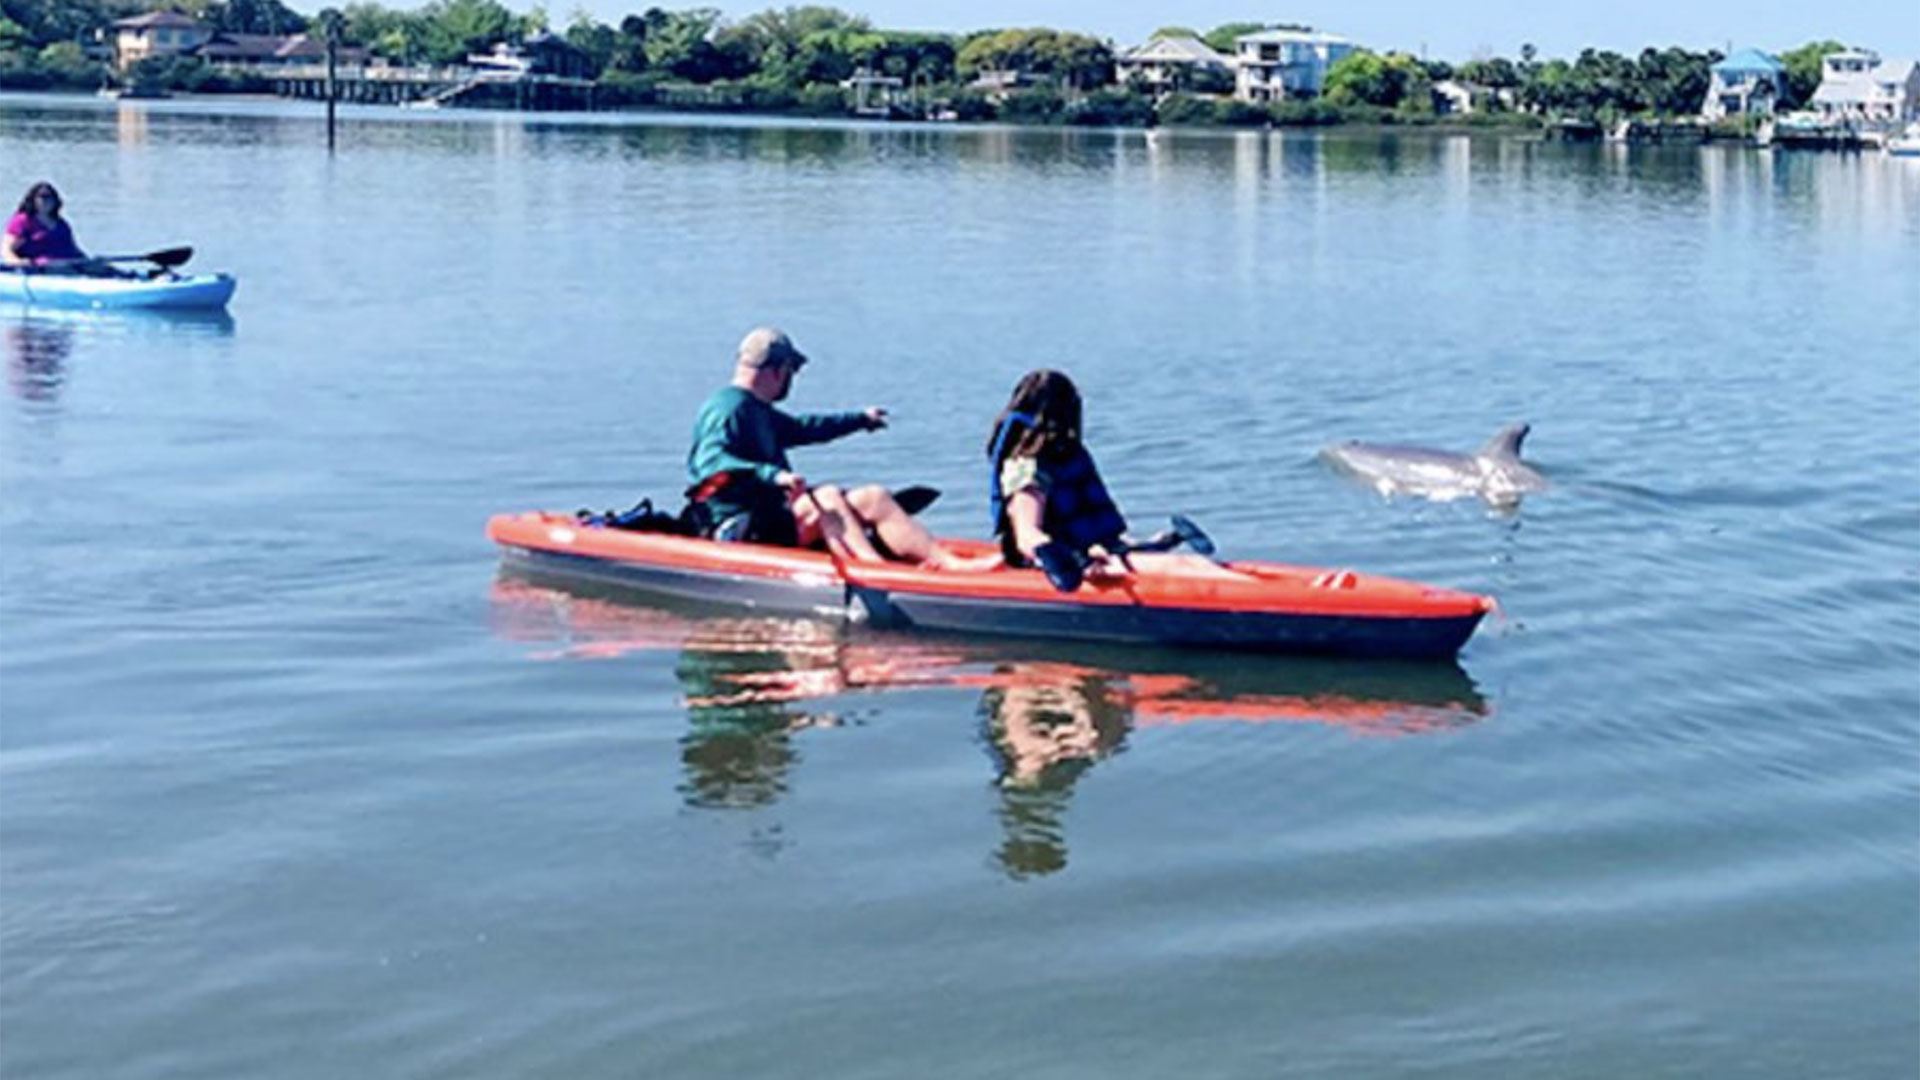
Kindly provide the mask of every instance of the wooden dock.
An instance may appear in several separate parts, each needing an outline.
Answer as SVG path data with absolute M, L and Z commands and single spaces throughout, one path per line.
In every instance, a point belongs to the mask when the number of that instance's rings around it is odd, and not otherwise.
M 484 107 L 565 111 L 591 110 L 595 83 L 586 79 L 544 74 L 445 66 L 340 65 L 335 69 L 333 99 L 347 103 L 409 105 L 416 107 Z M 254 71 L 271 81 L 275 94 L 296 99 L 328 100 L 328 71 L 324 63 L 259 68 Z

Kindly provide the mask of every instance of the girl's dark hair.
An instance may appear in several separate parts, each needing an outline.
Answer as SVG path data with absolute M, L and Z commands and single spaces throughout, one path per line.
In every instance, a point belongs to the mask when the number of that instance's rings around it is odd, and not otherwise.
M 40 181 L 30 187 L 17 208 L 17 212 L 32 215 L 37 214 L 36 201 L 42 193 L 51 194 L 57 201 L 61 199 L 56 188 L 50 182 Z M 58 220 L 60 216 L 57 206 L 53 214 L 54 219 Z
M 989 435 L 986 451 L 990 457 L 999 452 L 995 464 L 1012 456 L 1058 458 L 1078 448 L 1081 440 L 1082 402 L 1076 387 L 1065 374 L 1051 370 L 1036 370 L 1022 377 L 1014 389 L 1008 405 L 997 418 Z M 1015 414 L 1026 414 L 1034 419 L 1031 423 L 1013 418 Z M 1002 430 L 1010 424 L 1011 428 L 1002 438 Z

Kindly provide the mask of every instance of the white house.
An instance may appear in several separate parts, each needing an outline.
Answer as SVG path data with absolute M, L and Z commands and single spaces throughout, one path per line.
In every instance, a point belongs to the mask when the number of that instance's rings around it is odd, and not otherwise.
M 1235 96 L 1246 101 L 1276 101 L 1298 96 L 1317 96 L 1323 88 L 1327 72 L 1334 62 L 1354 51 L 1356 46 L 1346 38 L 1308 30 L 1267 30 L 1237 37 L 1234 61 L 1236 66 Z
M 1115 60 L 1119 83 L 1137 82 L 1156 94 L 1218 85 L 1222 90 L 1233 82 L 1233 64 L 1230 58 L 1197 39 L 1186 36 L 1166 36 L 1124 51 Z
M 213 27 L 176 11 L 155 11 L 143 15 L 122 19 L 113 23 L 115 65 L 123 70 L 146 57 L 184 54 L 199 47 L 213 37 Z
M 1477 98 L 1485 98 L 1486 90 L 1460 81 L 1448 79 L 1434 83 L 1431 88 L 1431 94 L 1436 113 L 1440 115 L 1471 115 L 1477 110 Z
M 1883 59 L 1871 50 L 1848 50 L 1823 57 L 1822 80 L 1810 104 L 1824 121 L 1888 128 L 1920 119 L 1920 65 L 1911 59 Z
M 1710 123 L 1731 116 L 1750 115 L 1769 116 L 1773 114 L 1780 95 L 1784 76 L 1784 66 L 1775 58 L 1756 49 L 1746 48 L 1738 51 L 1711 66 L 1709 87 L 1700 111 L 1701 117 Z

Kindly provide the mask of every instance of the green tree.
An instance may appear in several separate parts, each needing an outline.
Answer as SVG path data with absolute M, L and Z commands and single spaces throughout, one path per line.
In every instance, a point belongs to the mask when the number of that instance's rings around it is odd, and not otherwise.
M 1697 53 L 1677 47 L 1663 49 L 1645 48 L 1635 63 L 1633 77 L 1638 89 L 1638 96 L 1644 106 L 1659 114 L 1673 116 L 1691 114 L 1698 111 L 1706 95 L 1711 79 L 1711 65 L 1719 59 L 1719 53 Z
M 292 34 L 307 30 L 307 20 L 279 0 L 225 0 L 208 5 L 202 16 L 219 31 L 260 34 Z
M 970 77 L 987 70 L 1010 70 L 1048 78 L 1068 88 L 1088 89 L 1112 82 L 1113 58 L 1110 48 L 1104 43 L 1087 35 L 1044 28 L 1028 28 L 986 32 L 968 39 L 958 51 L 955 62 L 960 75 Z
M 485 52 L 495 43 L 515 37 L 520 24 L 516 16 L 496 0 L 434 0 L 419 11 L 426 23 L 425 50 L 431 62 L 444 64 L 461 62 L 470 54 Z
M 590 12 L 583 8 L 576 8 L 570 18 L 570 22 L 563 36 L 568 43 L 579 49 L 589 57 L 596 72 L 605 70 L 612 63 L 619 41 L 619 34 L 615 29 L 599 22 Z
M 1828 54 L 1844 51 L 1845 46 L 1838 41 L 1824 40 L 1809 43 L 1780 54 L 1778 58 L 1784 66 L 1783 104 L 1790 108 L 1801 108 L 1811 99 L 1821 80 L 1823 58 Z
M 643 18 L 646 29 L 644 44 L 647 67 L 668 71 L 676 77 L 698 82 L 712 81 L 721 67 L 718 50 L 711 39 L 720 23 L 720 10 L 712 8 L 694 8 L 664 13 L 659 9 L 650 9 Z
M 1270 28 L 1268 24 L 1259 22 L 1229 22 L 1216 27 L 1206 33 L 1202 39 L 1208 45 L 1217 51 L 1231 55 L 1236 51 L 1237 38 L 1249 34 L 1257 33 Z
M 1366 50 L 1357 50 L 1336 61 L 1329 69 L 1323 91 L 1328 101 L 1337 105 L 1366 105 L 1384 108 L 1405 108 L 1415 111 L 1431 111 L 1431 81 L 1420 61 L 1406 54 L 1379 55 Z
M 1494 89 L 1513 89 L 1521 84 L 1520 72 L 1510 60 L 1496 57 L 1484 60 L 1473 60 L 1461 65 L 1458 72 L 1460 78 L 1468 82 Z

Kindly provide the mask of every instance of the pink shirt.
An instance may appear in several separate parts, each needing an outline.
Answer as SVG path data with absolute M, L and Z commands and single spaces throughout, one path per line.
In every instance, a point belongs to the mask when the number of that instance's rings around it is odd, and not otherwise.
M 63 219 L 57 220 L 52 227 L 44 227 L 37 218 L 25 212 L 18 212 L 9 219 L 5 228 L 6 234 L 18 238 L 14 249 L 19 256 L 40 265 L 52 260 L 81 258 L 82 254 L 75 241 L 68 223 Z

